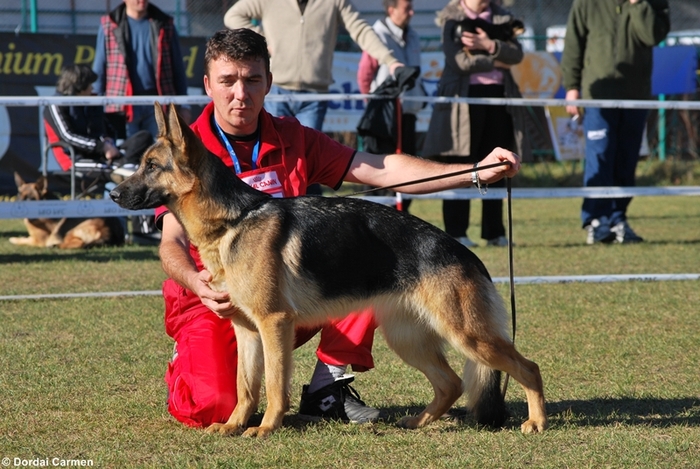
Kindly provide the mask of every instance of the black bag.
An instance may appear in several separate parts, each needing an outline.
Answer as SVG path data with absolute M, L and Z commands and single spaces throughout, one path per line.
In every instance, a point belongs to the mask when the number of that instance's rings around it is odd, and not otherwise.
M 398 133 L 396 115 L 396 99 L 402 92 L 413 87 L 416 79 L 420 74 L 420 67 L 401 67 L 396 70 L 394 79 L 386 79 L 373 93 L 386 99 L 370 99 L 357 126 L 357 134 L 362 137 L 365 144 L 365 151 L 379 154 L 396 152 Z

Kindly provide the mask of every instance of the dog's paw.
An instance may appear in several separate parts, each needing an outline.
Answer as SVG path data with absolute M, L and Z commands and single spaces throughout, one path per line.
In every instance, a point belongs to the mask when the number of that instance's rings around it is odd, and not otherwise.
M 415 429 L 419 427 L 420 421 L 418 416 L 406 416 L 399 420 L 396 425 L 401 428 L 410 429 Z
M 274 430 L 273 428 L 264 426 L 260 426 L 258 427 L 249 427 L 242 435 L 243 437 L 263 439 L 268 437 Z
M 531 419 L 526 421 L 521 425 L 521 429 L 522 433 L 526 434 L 539 433 L 543 432 L 547 427 L 547 422 L 538 422 Z
M 30 244 L 30 238 L 26 237 L 10 237 L 9 240 L 10 243 L 16 245 L 25 245 Z
M 219 423 L 215 423 L 207 427 L 205 431 L 210 434 L 219 434 L 229 436 L 235 435 L 239 435 L 243 432 L 244 428 L 240 426 L 236 425 L 223 424 Z

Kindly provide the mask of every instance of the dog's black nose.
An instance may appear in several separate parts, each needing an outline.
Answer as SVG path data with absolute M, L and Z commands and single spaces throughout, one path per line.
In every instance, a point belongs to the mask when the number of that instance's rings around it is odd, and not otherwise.
M 118 189 L 116 188 L 111 191 L 110 192 L 110 197 L 115 203 L 119 203 L 120 195 L 120 191 L 116 190 Z

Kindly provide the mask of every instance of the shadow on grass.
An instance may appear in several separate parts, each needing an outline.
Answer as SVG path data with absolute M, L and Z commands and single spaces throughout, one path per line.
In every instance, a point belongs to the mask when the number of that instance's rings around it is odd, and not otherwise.
M 694 397 L 667 399 L 659 398 L 603 398 L 587 400 L 568 400 L 548 403 L 548 414 L 552 420 L 562 424 L 582 426 L 607 426 L 611 424 L 638 425 L 658 427 L 679 426 L 700 427 L 700 398 Z M 526 406 L 522 405 L 522 412 L 526 412 Z
M 591 427 L 609 426 L 619 424 L 631 426 L 641 426 L 662 428 L 673 426 L 700 427 L 700 399 L 692 397 L 671 399 L 655 398 L 603 398 L 587 400 L 569 400 L 546 403 L 550 427 L 568 426 Z M 507 402 L 510 417 L 502 428 L 508 430 L 519 430 L 521 425 L 527 418 L 527 402 Z M 466 408 L 454 407 L 440 420 L 453 421 L 463 425 L 485 431 L 498 430 L 478 425 Z M 396 424 L 403 416 L 416 415 L 424 409 L 423 405 L 385 407 L 380 409 L 390 416 L 383 422 L 390 425 Z M 300 430 L 323 423 L 306 421 L 293 413 L 284 417 L 284 426 Z M 263 414 L 252 415 L 249 425 L 259 425 Z M 443 431 L 459 431 L 459 426 L 451 427 Z
M 45 248 L 37 248 L 37 252 L 25 253 L 16 253 L 0 254 L 0 264 L 19 263 L 25 264 L 32 263 L 39 263 L 54 262 L 58 260 L 68 260 L 101 263 L 113 262 L 117 259 L 125 261 L 158 261 L 159 257 L 156 250 L 152 247 L 144 248 L 136 248 L 128 247 L 124 249 L 114 248 L 95 248 L 87 250 L 53 250 Z
M 555 243 L 545 243 L 529 242 L 528 240 L 520 241 L 515 243 L 515 249 L 517 253 L 518 247 L 525 248 L 542 247 L 544 246 L 552 248 L 590 248 L 585 242 L 585 233 L 582 232 L 581 242 Z M 649 240 L 647 237 L 641 245 L 646 246 L 664 246 L 687 245 L 691 246 L 696 245 L 700 245 L 700 238 L 693 240 Z M 611 243 L 608 244 L 598 243 L 594 245 L 611 249 L 624 249 L 628 247 L 637 245 L 639 244 L 633 243 L 625 244 Z M 490 247 L 486 247 L 487 249 L 491 249 Z

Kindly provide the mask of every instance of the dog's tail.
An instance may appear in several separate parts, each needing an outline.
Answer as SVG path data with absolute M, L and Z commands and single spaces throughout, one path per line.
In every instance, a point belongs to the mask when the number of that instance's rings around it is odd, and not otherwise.
M 467 405 L 479 424 L 497 428 L 503 425 L 509 416 L 501 390 L 501 372 L 493 369 L 469 359 L 465 364 L 463 372 L 463 383 L 467 400 Z

